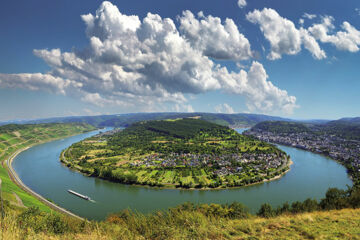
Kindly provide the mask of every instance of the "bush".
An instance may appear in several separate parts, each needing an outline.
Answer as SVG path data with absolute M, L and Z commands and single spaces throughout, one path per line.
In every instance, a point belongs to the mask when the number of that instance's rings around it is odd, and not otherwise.
M 249 216 L 249 212 L 248 208 L 243 205 L 243 204 L 236 202 L 235 202 L 228 206 L 229 210 L 228 217 L 234 219 L 239 219 L 248 218 Z
M 329 188 L 327 192 L 326 191 L 326 195 L 325 199 L 322 199 L 320 203 L 321 208 L 325 210 L 340 209 L 350 207 L 347 196 L 349 191 L 346 191 L 335 188 Z
M 274 217 L 276 214 L 274 210 L 272 208 L 270 204 L 266 203 L 262 205 L 261 206 L 257 214 L 259 216 L 267 218 Z
M 55 214 L 47 214 L 45 218 L 43 218 L 43 221 L 46 226 L 47 230 L 53 233 L 57 234 L 61 234 L 65 232 L 65 231 L 69 229 L 69 227 L 67 224 L 59 215 Z

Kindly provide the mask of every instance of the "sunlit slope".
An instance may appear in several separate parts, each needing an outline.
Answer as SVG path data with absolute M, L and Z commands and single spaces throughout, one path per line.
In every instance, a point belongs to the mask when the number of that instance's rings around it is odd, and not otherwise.
M 326 212 L 317 212 L 294 215 L 284 215 L 274 218 L 269 219 L 256 217 L 252 217 L 248 219 L 241 219 L 231 220 L 224 218 L 210 218 L 199 212 L 182 212 L 171 217 L 167 217 L 161 214 L 151 217 L 140 216 L 135 218 L 123 216 L 123 219 L 115 218 L 109 218 L 106 222 L 82 224 L 77 221 L 72 221 L 68 219 L 65 225 L 61 225 L 62 228 L 54 228 L 49 221 L 48 227 L 44 226 L 43 229 L 51 229 L 59 232 L 57 234 L 51 233 L 47 230 L 35 230 L 31 228 L 26 229 L 19 227 L 15 215 L 7 215 L 4 220 L 4 229 L 1 235 L 6 239 L 39 239 L 51 239 L 55 240 L 66 239 L 91 240 L 114 239 L 200 239 L 253 239 L 276 240 L 282 239 L 286 240 L 307 239 L 360 239 L 360 209 L 344 209 L 342 210 L 334 210 Z M 38 218 L 40 224 L 41 218 Z
M 15 124 L 5 125 L 0 127 L 0 159 L 1 163 L 0 170 L 0 175 L 3 199 L 7 201 L 12 205 L 21 207 L 23 205 L 27 207 L 32 206 L 37 206 L 43 210 L 49 211 L 51 209 L 32 196 L 21 189 L 17 185 L 11 181 L 7 171 L 7 165 L 6 160 L 13 156 L 18 151 L 30 146 L 55 139 L 77 134 L 78 134 L 95 129 L 92 125 L 72 123 L 70 124 L 39 124 L 19 125 Z M 36 173 L 36 169 L 32 169 L 28 170 Z M 21 200 L 20 202 L 17 198 L 16 194 Z

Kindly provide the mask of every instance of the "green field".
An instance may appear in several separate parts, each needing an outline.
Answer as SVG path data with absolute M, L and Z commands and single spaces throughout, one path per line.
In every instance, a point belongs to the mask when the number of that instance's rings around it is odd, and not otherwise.
M 9 176 L 7 170 L 6 160 L 17 151 L 29 146 L 40 143 L 50 141 L 54 139 L 66 137 L 72 135 L 79 134 L 87 131 L 94 130 L 94 127 L 86 124 L 72 124 L 49 124 L 27 125 L 15 125 L 15 124 L 0 126 L 0 162 L 2 163 L 0 166 L 0 178 L 2 182 L 1 188 L 4 200 L 16 207 L 21 207 L 14 194 L 16 194 L 21 200 L 24 206 L 27 207 L 35 206 L 44 211 L 50 212 L 52 210 L 36 198 L 23 190 L 12 181 Z
M 173 119 L 169 120 L 141 122 L 136 123 L 122 131 L 110 135 L 106 134 L 95 136 L 74 144 L 64 152 L 62 160 L 67 166 L 92 176 L 129 184 L 137 184 L 162 187 L 199 188 L 213 188 L 242 186 L 270 179 L 283 173 L 289 169 L 289 157 L 273 145 L 244 136 L 227 127 L 196 119 Z

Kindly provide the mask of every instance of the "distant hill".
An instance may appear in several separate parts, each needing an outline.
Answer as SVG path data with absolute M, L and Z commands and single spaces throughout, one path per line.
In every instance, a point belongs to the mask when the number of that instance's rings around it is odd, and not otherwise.
M 358 118 L 343 118 L 335 121 L 327 122 L 329 123 L 323 125 L 323 130 L 329 133 L 338 135 L 342 137 L 347 139 L 360 140 L 360 117 L 356 117 Z
M 312 131 L 306 124 L 297 122 L 274 121 L 273 121 L 267 121 L 256 124 L 253 128 L 254 129 L 258 129 L 264 131 L 271 132 L 279 134 L 286 133 L 294 133 L 307 132 Z
M 360 117 L 357 117 L 353 118 L 342 118 L 338 120 L 328 122 L 328 125 L 347 125 L 360 126 Z
M 204 113 L 182 113 L 167 112 L 163 113 L 135 113 L 111 115 L 87 116 L 64 117 L 43 119 L 24 121 L 18 121 L 15 123 L 65 123 L 76 122 L 87 123 L 99 127 L 127 127 L 133 123 L 141 121 L 155 120 L 173 119 L 191 117 L 198 117 L 203 120 L 225 126 L 244 127 L 252 126 L 263 121 L 293 121 L 293 120 L 284 118 L 257 114 L 246 114 L 242 113 L 236 114 Z
M 257 129 L 265 131 L 268 131 L 280 134 L 283 133 L 313 132 L 319 134 L 337 135 L 342 138 L 350 140 L 360 140 L 360 118 L 344 118 L 338 120 L 332 121 L 325 123 L 311 123 L 297 122 L 275 121 L 269 121 L 261 122 L 255 125 L 252 129 L 256 130 Z

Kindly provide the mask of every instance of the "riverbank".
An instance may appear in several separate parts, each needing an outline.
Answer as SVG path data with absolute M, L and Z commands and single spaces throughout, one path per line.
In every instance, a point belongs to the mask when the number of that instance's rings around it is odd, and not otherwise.
M 6 163 L 9 175 L 12 181 L 19 187 L 23 190 L 35 197 L 40 201 L 48 206 L 54 210 L 79 219 L 84 220 L 83 218 L 51 202 L 25 185 L 21 180 L 15 171 L 12 167 L 12 163 L 16 156 L 22 152 L 34 146 L 39 144 L 35 144 L 36 145 L 26 147 L 27 148 L 21 149 L 16 152 L 6 160 Z M 52 140 L 50 141 L 55 141 L 56 139 Z
M 202 203 L 212 203 L 223 204 L 235 202 L 240 202 L 249 207 L 251 212 L 255 213 L 265 201 L 276 207 L 287 201 L 290 203 L 307 199 L 322 199 L 328 188 L 335 187 L 346 190 L 346 185 L 352 185 L 346 174 L 346 170 L 336 162 L 315 154 L 283 146 L 278 147 L 283 151 L 289 154 L 294 163 L 289 171 L 282 177 L 276 180 L 250 186 L 237 188 L 217 189 L 213 191 L 204 190 L 194 191 L 185 191 L 181 189 L 161 189 L 154 187 L 136 186 L 116 183 L 92 177 L 87 177 L 60 164 L 59 157 L 62 151 L 72 145 L 93 135 L 86 134 L 77 136 L 60 141 L 44 144 L 17 157 L 12 166 L 26 185 L 63 207 L 82 217 L 93 220 L 105 220 L 109 213 L 119 212 L 126 208 L 145 214 L 149 214 L 159 210 L 164 210 L 181 204 L 185 202 Z M 89 196 L 96 201 L 96 204 L 63 193 L 70 189 Z M 27 169 L 36 169 L 37 175 L 32 174 Z
M 196 190 L 203 191 L 211 191 L 242 188 L 264 183 L 279 179 L 291 170 L 290 167 L 293 163 L 289 157 L 285 166 L 280 169 L 276 171 L 278 173 L 284 169 L 288 169 L 269 179 L 264 179 L 261 181 L 251 183 L 239 186 L 230 186 L 222 185 L 218 187 L 204 187 L 198 188 L 196 187 L 186 188 L 173 184 L 165 184 L 162 186 L 154 186 L 145 184 L 131 183 L 126 183 L 106 178 L 96 176 L 92 176 L 91 174 L 84 172 L 80 166 L 73 166 L 70 162 L 65 159 L 65 153 L 72 148 L 68 148 L 61 152 L 60 158 L 60 162 L 66 167 L 70 169 L 87 177 L 97 178 L 111 182 L 139 187 L 160 189 L 179 190 L 187 190 L 192 191 Z
M 0 167 L 0 177 L 2 180 L 2 192 L 4 201 L 14 207 L 22 208 L 37 207 L 42 211 L 49 212 L 55 211 L 61 213 L 74 217 L 78 219 L 83 219 L 77 216 L 64 209 L 63 209 L 33 191 L 23 183 L 12 166 L 13 160 L 22 152 L 34 146 L 57 140 L 95 130 L 95 127 L 85 124 L 74 124 L 47 124 L 25 125 L 11 125 L 2 127 L 2 131 L 0 134 L 3 140 L 3 146 L 7 146 L 6 148 L 2 147 L 0 157 L 1 164 Z M 23 204 L 19 204 L 20 201 Z
M 344 162 L 338 159 L 334 158 L 331 156 L 322 152 L 321 153 L 314 150 L 301 148 L 301 147 L 294 146 L 291 144 L 282 143 L 278 142 L 269 142 L 276 145 L 281 145 L 294 148 L 297 149 L 307 152 L 310 152 L 314 154 L 317 154 L 332 160 L 340 164 L 346 168 L 347 170 L 347 174 L 348 176 L 355 185 L 355 181 L 353 181 L 358 179 L 354 179 L 354 177 L 351 173 L 351 172 L 348 167 L 346 163 L 345 165 Z

